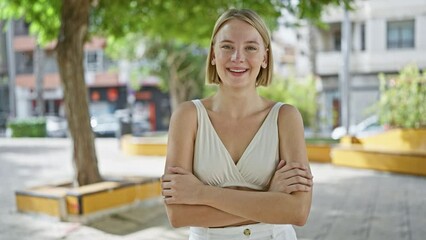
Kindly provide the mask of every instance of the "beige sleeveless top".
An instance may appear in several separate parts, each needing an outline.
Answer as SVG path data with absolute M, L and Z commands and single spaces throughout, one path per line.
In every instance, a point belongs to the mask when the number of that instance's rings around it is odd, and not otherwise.
M 197 110 L 198 126 L 194 152 L 193 172 L 201 181 L 212 186 L 227 187 L 245 187 L 257 190 L 265 190 L 279 162 L 279 144 L 278 127 L 277 122 L 279 109 L 283 103 L 277 103 L 273 106 L 259 129 L 245 150 L 239 161 L 235 164 L 231 156 L 220 139 L 211 122 L 206 109 L 200 100 L 193 100 Z M 236 142 L 239 136 L 236 136 Z

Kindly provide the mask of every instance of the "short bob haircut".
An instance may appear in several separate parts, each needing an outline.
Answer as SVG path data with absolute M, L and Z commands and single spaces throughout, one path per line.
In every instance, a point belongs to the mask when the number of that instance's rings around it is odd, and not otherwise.
M 261 68 L 256 80 L 256 86 L 266 86 L 270 84 L 272 78 L 273 70 L 273 59 L 271 47 L 271 39 L 269 31 L 266 25 L 259 15 L 255 12 L 251 10 L 245 9 L 230 9 L 223 13 L 218 19 L 215 24 L 212 35 L 211 39 L 209 52 L 207 57 L 206 68 L 206 82 L 210 84 L 220 84 L 221 82 L 219 77 L 215 66 L 211 64 L 212 56 L 213 46 L 215 42 L 215 38 L 217 33 L 226 22 L 233 19 L 237 19 L 245 22 L 251 25 L 258 31 L 262 38 L 268 55 L 267 64 L 267 68 Z

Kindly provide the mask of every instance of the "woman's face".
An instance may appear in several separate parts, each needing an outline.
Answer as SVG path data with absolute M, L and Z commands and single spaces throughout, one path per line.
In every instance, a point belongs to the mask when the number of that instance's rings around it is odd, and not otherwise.
M 216 69 L 222 84 L 236 87 L 249 86 L 255 86 L 256 79 L 262 66 L 266 67 L 267 61 L 267 52 L 261 36 L 255 28 L 249 24 L 241 20 L 233 19 L 225 23 L 217 33 L 215 39 L 213 47 L 213 53 L 212 62 L 216 65 Z

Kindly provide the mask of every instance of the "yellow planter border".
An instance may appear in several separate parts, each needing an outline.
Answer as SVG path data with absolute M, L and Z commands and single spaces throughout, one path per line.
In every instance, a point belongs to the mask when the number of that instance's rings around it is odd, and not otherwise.
M 121 147 L 124 154 L 131 155 L 135 155 L 156 156 L 165 156 L 167 152 L 167 138 L 163 137 L 134 137 L 130 135 L 124 135 L 121 140 Z
M 126 179 L 110 181 L 106 181 L 77 188 L 67 188 L 62 186 L 48 186 L 32 188 L 15 192 L 17 206 L 18 212 L 43 214 L 58 218 L 65 221 L 79 221 L 86 222 L 87 220 L 103 213 L 110 213 L 125 209 L 136 204 L 160 197 L 161 195 L 161 187 L 159 178 L 151 178 L 133 177 L 130 179 Z
M 332 148 L 330 144 L 306 144 L 307 155 L 310 162 L 330 163 L 331 163 L 331 148 Z
M 422 153 L 416 153 L 392 151 L 383 151 L 363 148 L 360 146 L 353 146 L 351 147 L 336 147 L 332 149 L 332 163 L 336 165 L 352 167 L 385 171 L 390 172 L 410 174 L 426 176 L 426 154 Z
M 16 201 L 16 205 L 19 212 L 35 213 L 39 214 L 43 214 L 55 217 L 59 217 L 61 219 L 65 218 L 66 214 L 66 208 L 64 200 L 65 194 L 58 196 L 46 194 L 41 194 L 35 190 L 25 190 L 21 191 L 15 191 Z

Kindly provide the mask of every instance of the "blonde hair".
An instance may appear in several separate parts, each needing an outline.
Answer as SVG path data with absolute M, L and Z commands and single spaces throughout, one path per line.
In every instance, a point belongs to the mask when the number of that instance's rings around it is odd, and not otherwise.
M 271 48 L 271 39 L 269 31 L 266 25 L 259 15 L 255 12 L 251 10 L 245 9 L 230 9 L 223 13 L 218 19 L 215 24 L 210 42 L 210 47 L 209 52 L 207 57 L 206 68 L 206 82 L 210 84 L 220 84 L 221 81 L 219 77 L 215 66 L 211 64 L 212 58 L 212 54 L 214 42 L 216 35 L 223 25 L 228 21 L 233 19 L 237 19 L 245 22 L 251 25 L 258 31 L 262 38 L 266 48 L 268 57 L 267 64 L 267 68 L 261 68 L 256 80 L 256 86 L 266 86 L 270 84 L 272 78 L 273 70 L 273 58 Z

